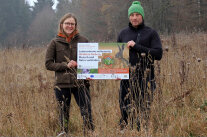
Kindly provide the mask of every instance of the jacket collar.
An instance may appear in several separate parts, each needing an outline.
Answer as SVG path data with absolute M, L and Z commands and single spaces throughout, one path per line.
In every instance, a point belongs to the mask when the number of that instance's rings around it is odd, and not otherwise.
M 72 40 L 79 36 L 79 33 L 78 33 L 75 35 L 74 36 L 71 40 L 70 42 L 67 41 L 65 37 L 62 37 L 58 35 L 56 36 L 56 40 L 60 42 L 66 43 L 70 43 L 72 41 L 74 41 Z

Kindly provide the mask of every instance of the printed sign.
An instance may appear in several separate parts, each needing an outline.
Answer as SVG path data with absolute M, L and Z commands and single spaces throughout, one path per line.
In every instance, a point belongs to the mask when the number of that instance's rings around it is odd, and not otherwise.
M 93 79 L 129 79 L 129 51 L 127 47 L 126 49 L 126 43 L 78 43 L 77 60 L 78 65 L 77 74 L 77 78 L 80 79 L 88 79 L 86 78 Z

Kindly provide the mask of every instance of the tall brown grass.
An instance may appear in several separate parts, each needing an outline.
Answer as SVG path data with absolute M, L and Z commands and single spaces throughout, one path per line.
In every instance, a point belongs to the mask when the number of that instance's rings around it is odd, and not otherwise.
M 207 136 L 207 51 L 207 34 L 203 33 L 192 33 L 190 34 L 176 34 L 168 36 L 162 36 L 162 40 L 164 52 L 163 58 L 160 62 L 156 62 L 156 76 L 157 86 L 152 107 L 150 122 L 150 126 L 147 133 L 143 128 L 139 133 L 135 127 L 132 131 L 129 126 L 124 132 L 120 132 L 118 124 L 120 116 L 119 101 L 118 102 L 119 90 L 119 81 L 111 80 L 91 80 L 91 87 L 92 109 L 96 129 L 93 135 L 100 136 Z M 60 131 L 58 124 L 58 119 L 57 106 L 53 91 L 54 73 L 46 70 L 44 66 L 44 62 L 46 47 L 41 48 L 15 49 L 6 49 L 0 51 L 0 136 L 56 136 Z M 82 125 L 82 120 L 79 109 L 73 98 L 71 103 L 70 118 L 70 127 L 69 134 L 73 136 L 83 136 Z

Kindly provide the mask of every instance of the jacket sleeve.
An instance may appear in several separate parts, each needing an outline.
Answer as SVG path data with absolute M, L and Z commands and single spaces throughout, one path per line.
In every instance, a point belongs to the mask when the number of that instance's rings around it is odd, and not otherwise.
M 46 53 L 45 62 L 45 66 L 47 70 L 56 71 L 63 71 L 67 69 L 68 69 L 67 64 L 66 62 L 57 63 L 55 62 L 56 58 L 56 51 L 55 42 L 53 41 L 52 40 L 48 46 Z
M 151 40 L 150 44 L 151 44 L 150 46 L 151 48 L 144 47 L 144 46 L 138 43 L 137 42 L 133 48 L 137 51 L 141 53 L 144 53 L 149 54 L 156 60 L 161 60 L 163 52 L 162 47 L 161 41 L 159 37 L 159 36 L 156 31 L 153 31 Z
M 118 36 L 117 41 L 119 43 L 121 43 L 122 42 L 121 37 L 121 32 Z

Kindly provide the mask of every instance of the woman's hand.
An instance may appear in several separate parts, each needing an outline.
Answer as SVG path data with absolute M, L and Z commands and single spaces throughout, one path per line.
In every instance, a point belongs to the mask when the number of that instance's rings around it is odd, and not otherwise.
M 67 64 L 68 68 L 75 67 L 77 66 L 77 62 L 73 60 L 72 60 Z

